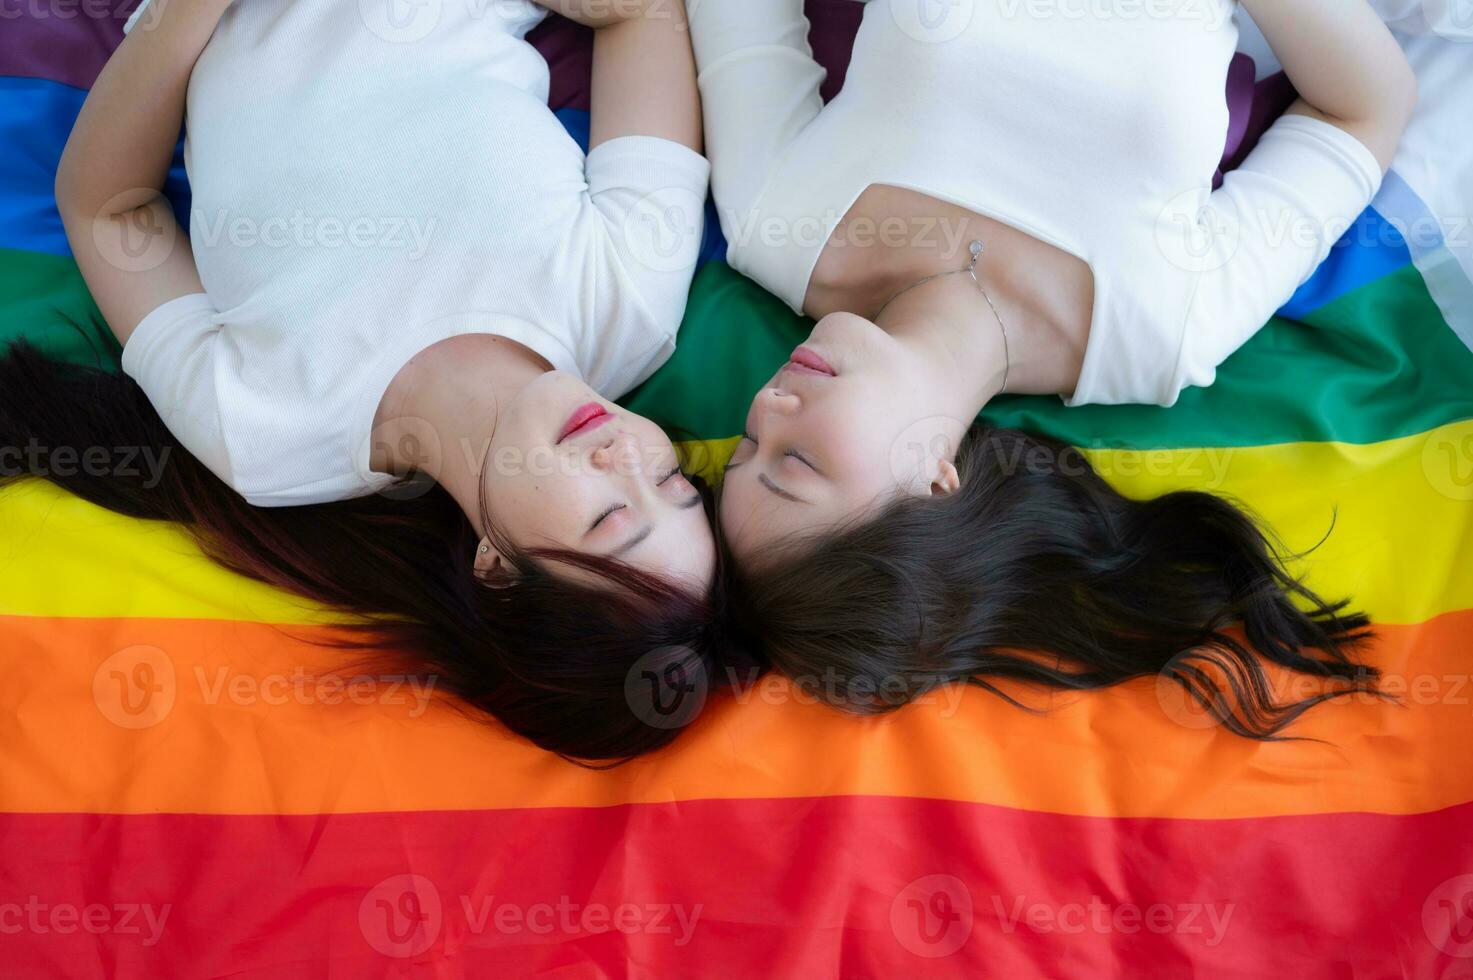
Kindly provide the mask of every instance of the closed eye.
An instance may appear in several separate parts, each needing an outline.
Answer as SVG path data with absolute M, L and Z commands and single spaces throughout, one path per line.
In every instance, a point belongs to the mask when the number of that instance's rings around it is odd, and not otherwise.
M 726 463 L 725 469 L 729 471 L 745 464 L 746 460 L 736 460 L 737 455 L 741 452 L 742 448 L 741 443 L 744 442 L 750 443 L 754 448 L 757 446 L 757 440 L 752 436 L 750 432 L 744 431 L 741 436 L 737 447 L 736 447 Z
M 595 530 L 608 518 L 613 514 L 620 510 L 625 509 L 626 505 L 622 504 L 617 504 L 610 507 L 599 515 L 590 525 L 587 533 L 591 533 Z
M 819 473 L 818 469 L 810 460 L 797 450 L 793 449 L 789 449 L 783 455 L 794 458 L 814 472 Z
M 784 456 L 793 458 L 807 467 L 816 474 L 822 475 L 822 471 L 807 457 L 797 449 L 790 448 L 784 452 Z M 750 432 L 744 431 L 741 438 L 753 444 L 754 447 L 758 445 L 758 441 Z M 743 464 L 728 464 L 728 469 L 734 468 Z
M 657 482 L 657 486 L 662 486 L 672 479 L 681 474 L 681 470 L 678 464 L 667 473 Z

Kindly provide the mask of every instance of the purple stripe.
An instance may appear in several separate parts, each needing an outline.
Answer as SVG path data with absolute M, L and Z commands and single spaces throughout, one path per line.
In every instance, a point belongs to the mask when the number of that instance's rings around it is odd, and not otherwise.
M 140 0 L 23 0 L 0 11 L 0 76 L 38 78 L 88 90 L 115 48 L 122 42 L 125 21 Z M 550 102 L 552 109 L 571 108 L 588 110 L 591 67 L 591 32 L 559 17 L 550 17 L 530 33 L 528 39 L 549 63 L 552 79 Z
M 122 40 L 124 23 L 139 0 L 27 0 L 0 10 L 0 75 L 44 79 L 85 89 L 90 87 L 111 53 Z
M 592 31 L 558 16 L 550 16 L 529 33 L 526 40 L 537 49 L 549 66 L 550 76 L 549 106 L 555 111 L 569 108 L 588 111 L 591 87 L 592 49 Z
M 551 77 L 549 104 L 555 110 L 567 108 L 588 111 L 591 91 L 592 32 L 560 17 L 550 17 L 528 34 L 527 39 L 542 55 L 549 65 Z M 829 70 L 822 90 L 825 101 L 831 99 L 842 87 L 854 40 L 863 15 L 863 5 L 850 0 L 807 0 L 805 12 L 811 23 L 810 40 L 815 58 Z M 1247 79 L 1251 90 L 1252 69 L 1249 61 Z
M 1222 170 L 1229 171 L 1239 166 L 1266 130 L 1294 101 L 1298 95 L 1282 70 L 1246 87 L 1246 97 L 1238 94 L 1239 104 L 1235 107 L 1231 74 L 1229 81 L 1229 107 L 1231 115 L 1236 116 L 1246 111 L 1246 122 L 1242 137 L 1235 143 L 1230 141 L 1225 154 Z M 1252 60 L 1240 54 L 1234 57 L 1247 60 L 1250 68 L 1248 79 L 1252 79 Z M 1230 137 L 1233 128 L 1230 123 Z
M 103 65 L 122 38 L 123 24 L 138 0 L 36 0 L 12 9 L 0 32 L 0 75 L 38 78 L 89 89 Z M 1237 53 L 1230 64 L 1226 88 L 1229 124 L 1222 170 L 1236 166 L 1268 125 L 1292 99 L 1293 93 L 1281 73 L 1254 86 L 1252 59 Z M 552 80 L 549 102 L 552 109 L 589 109 L 591 61 L 591 32 L 560 18 L 550 17 L 527 37 L 548 62 Z M 863 8 L 849 0 L 808 0 L 806 11 L 813 25 L 810 38 L 816 57 L 830 72 L 822 91 L 827 100 L 841 88 Z
M 864 12 L 864 5 L 848 0 L 807 0 L 804 11 L 810 22 L 809 42 L 816 60 L 827 69 L 827 76 L 821 88 L 821 97 L 827 103 L 842 89 L 855 40 Z
M 1229 67 L 1226 86 L 1226 101 L 1229 112 L 1229 120 L 1226 144 L 1222 163 L 1214 178 L 1214 189 L 1222 184 L 1223 169 L 1242 146 L 1248 134 L 1255 89 L 1254 83 L 1255 65 L 1250 56 L 1239 53 L 1234 55 Z

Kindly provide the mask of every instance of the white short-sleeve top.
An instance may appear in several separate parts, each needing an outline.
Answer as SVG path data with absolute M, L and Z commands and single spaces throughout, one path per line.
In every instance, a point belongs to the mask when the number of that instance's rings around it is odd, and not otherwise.
M 717 202 L 732 264 L 800 311 L 811 275 L 834 227 L 866 188 L 877 183 L 912 189 L 1009 224 L 1086 261 L 1095 276 L 1095 303 L 1081 378 L 1069 403 L 1174 403 L 1184 386 L 1211 384 L 1218 364 L 1262 326 L 1320 263 L 1379 188 L 1382 171 L 1366 146 L 1336 126 L 1298 115 L 1281 118 L 1215 192 L 1212 184 L 1228 132 L 1225 80 L 1237 37 L 1234 0 L 872 0 L 866 5 L 842 91 L 825 107 L 816 96 L 823 73 L 809 53 L 801 0 L 700 0 L 690 7 Z M 721 122 L 744 114 L 754 121 L 746 134 Z
M 227 12 L 194 69 L 188 89 L 186 163 L 193 193 L 189 236 L 205 293 L 175 299 L 146 316 L 123 349 L 123 369 L 139 383 L 182 444 L 252 503 L 266 506 L 318 503 L 375 491 L 393 480 L 369 469 L 371 424 L 386 386 L 414 353 L 455 334 L 490 333 L 514 339 L 609 397 L 618 397 L 652 373 L 672 352 L 697 256 L 709 168 L 703 156 L 668 140 L 634 136 L 605 141 L 586 155 L 548 108 L 548 66 L 524 36 L 546 13 L 528 1 L 242 0 Z

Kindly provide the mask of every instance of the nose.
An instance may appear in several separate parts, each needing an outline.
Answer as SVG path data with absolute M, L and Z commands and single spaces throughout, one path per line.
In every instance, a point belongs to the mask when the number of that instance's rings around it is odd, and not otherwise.
M 757 398 L 757 407 L 761 412 L 787 416 L 791 416 L 797 413 L 801 408 L 801 399 L 794 393 L 775 387 L 766 387 L 759 392 Z
M 591 455 L 591 463 L 594 469 L 600 472 L 610 472 L 619 467 L 622 461 L 628 459 L 633 460 L 637 459 L 638 451 L 637 441 L 631 433 L 623 431 L 614 434 L 602 445 L 594 449 Z

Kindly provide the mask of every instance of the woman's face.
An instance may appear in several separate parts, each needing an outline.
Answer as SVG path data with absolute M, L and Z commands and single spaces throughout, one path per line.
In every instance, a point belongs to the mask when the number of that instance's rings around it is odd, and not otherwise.
M 727 467 L 721 494 L 720 517 L 726 539 L 738 561 L 770 545 L 790 544 L 835 525 L 862 518 L 901 493 L 925 494 L 951 491 L 955 487 L 954 450 L 966 428 L 955 420 L 928 414 L 925 406 L 935 405 L 934 382 L 913 352 L 868 320 L 842 312 L 824 317 L 784 367 L 757 393 L 749 409 L 744 436 Z
M 710 586 L 716 561 L 713 534 L 696 488 L 682 475 L 673 444 L 657 424 L 608 402 L 572 375 L 551 371 L 537 378 L 501 411 L 483 467 L 482 484 L 490 523 L 519 547 L 571 550 L 616 558 L 632 566 L 701 592 Z M 477 554 L 477 570 L 492 571 L 501 559 L 492 541 L 484 541 L 490 550 Z

